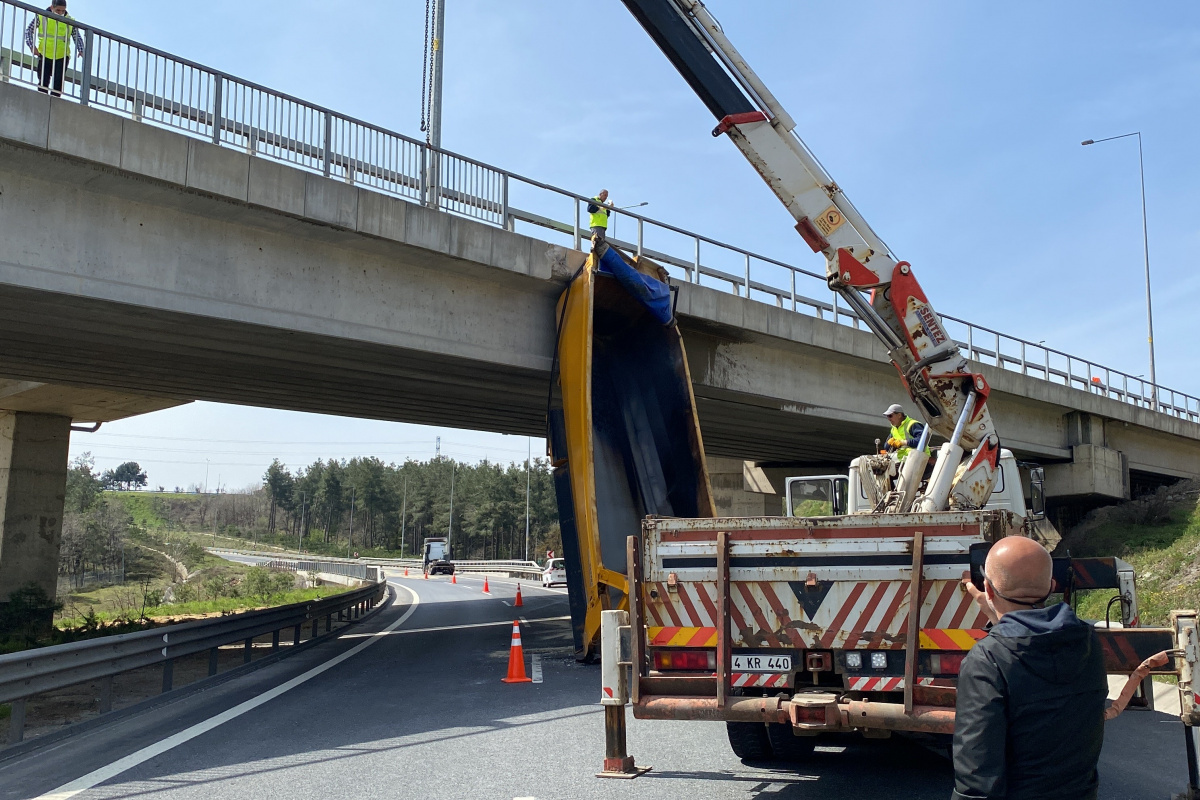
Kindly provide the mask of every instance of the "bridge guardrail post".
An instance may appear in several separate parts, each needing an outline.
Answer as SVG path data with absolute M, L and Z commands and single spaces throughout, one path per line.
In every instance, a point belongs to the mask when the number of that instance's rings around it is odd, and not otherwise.
M 582 249 L 581 242 L 581 225 L 580 202 L 578 198 L 573 198 L 574 212 L 574 249 L 578 251 Z
M 84 31 L 84 47 L 80 94 L 80 104 L 84 106 L 89 105 L 92 80 L 93 32 L 90 28 Z
M 222 75 L 213 73 L 213 101 L 212 124 L 212 144 L 220 145 L 222 132 L 224 127 L 223 108 L 223 95 L 224 81 Z
M 509 174 L 506 172 L 501 172 L 501 227 L 505 230 L 511 231 L 515 229 L 515 221 L 510 217 L 509 208 Z
M 322 173 L 324 177 L 330 177 L 332 165 L 332 115 L 328 112 L 323 113 L 323 134 L 322 157 Z

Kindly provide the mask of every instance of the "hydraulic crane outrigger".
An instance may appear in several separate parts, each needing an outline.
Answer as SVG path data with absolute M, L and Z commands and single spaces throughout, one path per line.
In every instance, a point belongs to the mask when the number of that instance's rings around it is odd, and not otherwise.
M 727 134 L 796 220 L 796 230 L 813 251 L 826 256 L 828 282 L 881 341 L 929 428 L 947 438 L 922 496 L 915 489 L 927 462 L 921 458 L 908 460 L 897 484 L 901 491 L 878 510 L 906 512 L 974 509 L 986 505 L 996 480 L 1001 449 L 987 403 L 989 387 L 982 374 L 971 372 L 966 360 L 922 290 L 909 263 L 897 260 L 794 131 L 795 122 L 723 33 L 719 24 L 699 0 L 622 0 L 718 120 L 712 135 Z M 966 449 L 974 449 L 964 465 L 961 460 Z

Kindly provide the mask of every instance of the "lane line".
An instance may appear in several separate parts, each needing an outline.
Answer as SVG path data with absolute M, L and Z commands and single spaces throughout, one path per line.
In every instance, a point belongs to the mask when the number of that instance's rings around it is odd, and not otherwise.
M 48 793 L 39 796 L 34 800 L 67 800 L 153 758 L 179 746 L 286 693 L 381 641 L 382 637 L 402 625 L 416 610 L 420 603 L 419 595 L 411 587 L 395 584 L 412 594 L 412 601 L 407 611 L 387 627 L 349 650 L 268 691 L 151 745 L 145 747 L 106 766 L 99 768 Z
M 543 673 L 541 655 L 534 653 L 531 658 L 531 679 L 532 683 L 537 684 L 543 683 Z
M 432 632 L 450 631 L 490 627 L 512 626 L 512 622 L 508 620 L 491 622 L 468 623 L 453 625 L 407 629 L 390 633 L 385 635 L 405 635 Z M 570 620 L 570 615 L 563 615 L 554 617 L 536 618 L 531 621 L 533 622 Z M 366 637 L 384 635 L 382 632 L 374 634 L 347 634 L 344 638 Z M 521 616 L 520 621 L 524 624 L 530 624 L 529 620 Z
M 567 588 L 557 589 L 543 586 L 537 579 L 529 579 L 522 581 L 516 579 L 512 579 L 499 577 L 493 577 L 489 575 L 491 582 L 515 587 L 519 584 L 523 590 L 530 589 L 534 589 L 553 594 L 564 595 L 568 594 Z M 462 573 L 459 575 L 460 581 L 460 585 L 464 582 L 469 581 L 473 581 L 477 583 L 482 583 L 482 579 L 474 576 L 479 573 Z

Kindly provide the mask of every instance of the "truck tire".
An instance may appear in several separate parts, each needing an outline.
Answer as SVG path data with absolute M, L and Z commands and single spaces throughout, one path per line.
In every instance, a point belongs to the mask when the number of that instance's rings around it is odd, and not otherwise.
M 747 722 L 726 722 L 728 740 L 735 755 L 743 761 L 762 761 L 769 760 L 772 756 L 771 744 L 768 738 L 766 727 L 763 723 Z
M 767 723 L 765 727 L 767 736 L 775 759 L 781 761 L 799 761 L 804 760 L 811 755 L 816 744 L 816 736 L 797 736 L 793 733 L 792 726 L 786 723 Z

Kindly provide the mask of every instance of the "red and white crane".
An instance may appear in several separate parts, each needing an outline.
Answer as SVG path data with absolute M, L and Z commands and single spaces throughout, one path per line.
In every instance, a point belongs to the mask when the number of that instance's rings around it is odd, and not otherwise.
M 983 508 L 991 494 L 999 470 L 1000 444 L 988 406 L 989 385 L 981 374 L 973 372 L 920 286 L 910 264 L 895 257 L 796 133 L 794 120 L 747 63 L 700 0 L 622 0 L 717 118 L 713 136 L 728 135 L 795 219 L 797 231 L 811 249 L 825 256 L 828 284 L 884 344 L 927 428 L 946 438 L 923 494 L 915 492 L 925 467 L 924 443 L 905 460 L 891 500 L 880 509 L 899 512 Z

